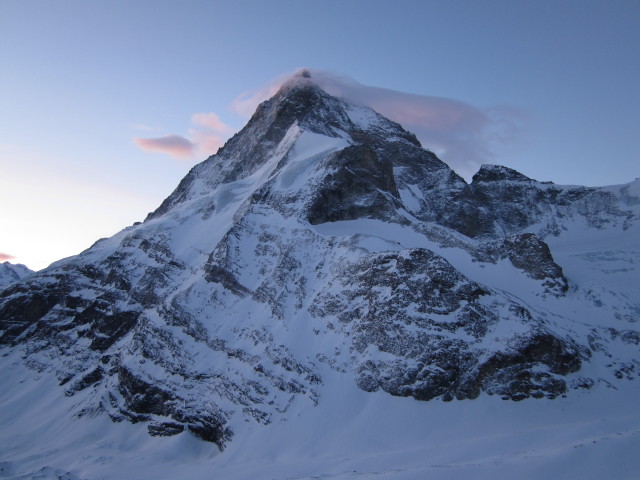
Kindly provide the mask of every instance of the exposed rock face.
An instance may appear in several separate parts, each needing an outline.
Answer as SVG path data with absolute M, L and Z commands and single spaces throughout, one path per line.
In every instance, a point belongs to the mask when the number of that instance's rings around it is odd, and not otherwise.
M 312 313 L 320 317 L 336 317 L 352 339 L 353 349 L 360 354 L 356 383 L 365 390 L 374 391 L 380 388 L 392 394 L 428 400 L 441 395 L 446 399 L 476 398 L 482 390 L 518 400 L 530 396 L 554 397 L 566 391 L 566 383 L 560 376 L 578 370 L 581 364 L 581 351 L 576 345 L 545 332 L 544 323 L 534 319 L 528 311 L 515 304 L 507 305 L 507 316 L 486 302 L 492 293 L 464 276 L 441 257 L 427 250 L 415 249 L 360 257 L 355 264 L 345 263 L 337 276 L 340 280 L 342 293 L 337 296 L 332 288 L 322 292 L 313 304 Z M 515 313 L 528 323 L 527 334 L 516 336 L 507 344 L 498 346 L 493 354 L 486 360 L 486 343 L 491 341 L 497 327 Z
M 206 195 L 219 185 L 226 184 L 248 177 L 269 161 L 282 160 L 293 146 L 287 137 L 293 124 L 302 130 L 334 138 L 348 135 L 357 143 L 374 150 L 381 157 L 391 157 L 398 148 L 386 140 L 390 135 L 394 135 L 397 143 L 409 144 L 421 150 L 419 142 L 414 135 L 406 131 L 399 125 L 370 110 L 351 106 L 327 94 L 302 77 L 298 77 L 284 86 L 273 98 L 262 103 L 243 130 L 228 141 L 226 145 L 215 155 L 195 166 L 181 182 L 178 187 L 148 219 L 155 218 L 168 211 L 171 207 L 200 195 Z M 433 162 L 444 168 L 449 168 L 432 154 Z M 360 114 L 366 115 L 366 124 L 358 123 Z
M 166 436 L 188 431 L 223 448 L 233 435 L 229 424 L 238 418 L 265 424 L 286 417 L 292 403 L 314 406 L 321 401 L 326 375 L 349 375 L 362 390 L 423 399 L 473 399 L 483 392 L 515 400 L 531 397 L 554 397 L 595 383 L 583 371 L 596 356 L 608 356 L 613 343 L 636 346 L 640 335 L 634 326 L 640 307 L 629 300 L 605 312 L 623 323 L 615 329 L 548 313 L 567 294 L 568 282 L 549 248 L 551 236 L 577 225 L 594 230 L 620 225 L 633 234 L 637 218 L 634 190 L 563 187 L 539 183 L 504 167 L 484 166 L 469 185 L 400 126 L 371 111 L 327 95 L 305 73 L 290 80 L 272 99 L 262 104 L 244 129 L 213 156 L 192 169 L 176 189 L 144 223 L 129 228 L 0 292 L 0 341 L 5 356 L 16 351 L 30 368 L 56 376 L 78 415 L 106 414 L 115 421 L 145 422 L 150 435 Z M 503 274 L 534 279 L 546 295 L 507 288 L 495 279 Z M 606 368 L 626 379 L 640 369 L 633 357 L 609 359 Z M 602 302 L 593 288 L 574 302 Z
M 360 218 L 375 218 L 384 219 L 396 216 L 401 204 L 394 177 L 392 165 L 388 158 L 379 158 L 375 151 L 364 145 L 354 145 L 341 150 L 327 159 L 325 167 L 328 172 L 309 207 L 308 219 L 311 224 L 349 220 Z
M 543 183 L 531 179 L 507 167 L 491 165 L 485 165 L 475 174 L 470 186 L 474 196 L 480 207 L 483 216 L 494 220 L 493 234 L 510 234 L 518 232 L 535 224 L 541 225 L 539 232 L 543 236 L 560 233 L 567 221 L 573 218 L 580 218 L 593 228 L 601 228 L 622 224 L 628 226 L 636 216 L 631 210 L 622 208 L 615 194 L 611 191 L 595 188 L 558 186 L 549 182 Z
M 559 295 L 564 294 L 568 289 L 568 283 L 563 274 L 561 267 L 556 264 L 547 245 L 535 235 L 530 233 L 511 235 L 505 239 L 503 244 L 504 250 L 510 261 L 515 267 L 524 271 L 532 278 L 538 280 L 542 280 L 546 291 Z

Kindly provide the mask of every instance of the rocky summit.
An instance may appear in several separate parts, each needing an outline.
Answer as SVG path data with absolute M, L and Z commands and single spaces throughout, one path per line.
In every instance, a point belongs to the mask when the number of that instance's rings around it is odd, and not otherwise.
M 238 438 L 235 424 L 286 422 L 292 409 L 312 409 L 327 399 L 327 385 L 342 377 L 368 394 L 408 397 L 405 401 L 472 401 L 480 396 L 494 396 L 495 400 L 552 399 L 635 379 L 640 373 L 640 295 L 637 282 L 640 259 L 640 183 L 593 188 L 538 182 L 504 166 L 484 165 L 469 184 L 398 124 L 365 107 L 331 96 L 314 83 L 313 75 L 305 71 L 290 78 L 273 98 L 261 104 L 246 126 L 211 157 L 194 167 L 165 201 L 140 224 L 134 225 L 80 253 L 0 290 L 0 339 L 4 369 L 24 367 L 42 383 L 54 379 L 67 400 L 69 416 L 141 424 L 151 436 L 175 436 L 188 432 L 223 449 Z

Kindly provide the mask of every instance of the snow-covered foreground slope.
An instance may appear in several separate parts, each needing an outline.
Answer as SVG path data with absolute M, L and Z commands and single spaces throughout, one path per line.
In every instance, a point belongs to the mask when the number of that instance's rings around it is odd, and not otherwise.
M 244 421 L 233 427 L 237 437 L 222 454 L 215 446 L 187 433 L 172 437 L 149 437 L 143 424 L 113 423 L 105 416 L 72 420 L 68 413 L 74 399 L 65 396 L 51 379 L 37 381 L 17 364 L 2 370 L 2 385 L 12 385 L 21 378 L 23 389 L 3 389 L 0 394 L 1 446 L 0 478 L 89 480 L 125 478 L 130 480 L 184 478 L 196 479 L 221 478 L 230 480 L 269 479 L 343 479 L 362 478 L 404 480 L 441 479 L 548 478 L 565 479 L 636 479 L 640 461 L 637 455 L 640 445 L 640 414 L 637 408 L 638 382 L 623 382 L 614 389 L 600 388 L 561 399 L 508 402 L 484 395 L 474 401 L 450 402 L 418 402 L 381 393 L 367 393 L 357 389 L 348 375 L 334 376 L 324 389 L 317 407 L 308 408 L 292 405 L 288 418 L 266 426 Z
M 632 478 L 639 464 L 632 453 L 638 447 L 637 378 L 640 373 L 640 318 L 639 255 L 640 182 L 601 189 L 540 183 L 501 166 L 483 166 L 470 185 L 418 143 L 414 136 L 372 111 L 327 95 L 303 72 L 258 109 L 246 128 L 213 156 L 195 167 L 147 220 L 0 291 L 0 375 L 6 388 L 0 393 L 1 473 L 11 478 L 212 478 L 461 478 L 518 477 L 591 478 Z

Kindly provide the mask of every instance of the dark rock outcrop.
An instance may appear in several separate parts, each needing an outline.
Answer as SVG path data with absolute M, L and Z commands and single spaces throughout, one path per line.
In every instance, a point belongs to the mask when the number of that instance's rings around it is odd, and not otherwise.
M 312 313 L 318 317 L 337 317 L 352 339 L 353 348 L 361 357 L 357 372 L 357 384 L 366 391 L 384 390 L 394 395 L 412 396 L 420 400 L 428 400 L 436 397 L 464 399 L 477 397 L 481 391 L 517 400 L 531 396 L 552 398 L 566 391 L 566 383 L 561 377 L 579 369 L 584 353 L 575 345 L 544 331 L 544 322 L 533 317 L 524 307 L 513 305 L 510 314 L 516 313 L 530 324 L 530 334 L 519 336 L 507 345 L 494 345 L 495 351 L 488 360 L 486 348 L 478 347 L 492 338 L 492 331 L 503 321 L 498 314 L 485 306 L 482 298 L 493 293 L 466 278 L 441 257 L 427 250 L 416 249 L 405 251 L 365 256 L 356 263 L 342 265 L 339 274 L 342 294 L 338 296 L 325 291 L 314 301 Z
M 503 250 L 513 265 L 517 268 L 527 273 L 531 278 L 542 281 L 542 284 L 547 292 L 557 295 L 563 295 L 568 289 L 568 283 L 563 274 L 561 267 L 556 264 L 547 245 L 535 235 L 531 233 L 524 233 L 510 236 L 504 240 L 503 246 Z
M 539 232 L 542 236 L 559 234 L 564 221 L 571 218 L 582 218 L 590 228 L 600 228 L 618 223 L 624 224 L 634 217 L 631 211 L 621 209 L 613 193 L 604 189 L 575 186 L 559 186 L 549 182 L 539 182 L 507 167 L 492 165 L 484 165 L 473 177 L 470 187 L 474 198 L 479 206 L 482 216 L 492 223 L 489 233 L 500 235 L 508 235 L 517 233 L 535 224 L 541 225 Z
M 361 218 L 374 218 L 385 219 L 396 216 L 401 205 L 394 178 L 392 163 L 386 158 L 380 158 L 375 151 L 364 145 L 354 145 L 346 148 L 329 157 L 323 166 L 328 173 L 322 181 L 308 209 L 307 218 L 311 224 L 315 224 Z

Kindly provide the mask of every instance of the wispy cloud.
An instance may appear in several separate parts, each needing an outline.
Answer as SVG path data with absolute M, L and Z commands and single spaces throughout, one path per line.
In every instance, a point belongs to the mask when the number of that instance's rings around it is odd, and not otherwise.
M 189 135 L 194 144 L 196 152 L 200 157 L 206 157 L 216 152 L 235 131 L 233 128 L 221 121 L 218 115 L 212 111 L 208 113 L 197 113 L 191 116 L 191 123 L 195 126 L 189 130 Z
M 163 153 L 179 160 L 191 160 L 208 156 L 216 152 L 233 133 L 234 129 L 224 123 L 215 112 L 197 113 L 191 116 L 191 122 L 193 127 L 188 130 L 188 138 L 177 134 L 171 134 L 153 138 L 134 138 L 134 143 L 145 152 Z
M 282 85 L 294 72 L 290 72 L 290 73 L 279 76 L 273 79 L 265 85 L 255 90 L 243 92 L 234 99 L 230 105 L 230 109 L 241 116 L 247 118 L 253 114 L 259 104 L 275 95 Z
M 332 95 L 343 97 L 355 103 L 367 106 L 402 125 L 405 129 L 414 132 L 424 147 L 433 151 L 463 177 L 469 179 L 478 169 L 481 164 L 495 162 L 497 156 L 519 137 L 527 121 L 526 115 L 514 107 L 477 107 L 465 102 L 449 98 L 406 93 L 388 89 L 364 85 L 347 78 L 317 71 L 312 74 L 319 85 Z
M 408 93 L 365 85 L 346 77 L 318 70 L 309 70 L 313 81 L 331 95 L 343 98 L 351 103 L 368 107 L 397 122 L 416 135 L 424 147 L 433 151 L 463 177 L 470 179 L 482 163 L 495 163 L 500 155 L 517 143 L 528 126 L 527 114 L 514 107 L 504 106 L 478 107 L 456 99 Z M 195 113 L 191 118 L 192 127 L 188 131 L 188 138 L 173 134 L 151 139 L 134 139 L 137 145 L 144 150 L 165 153 L 179 159 L 191 159 L 213 154 L 235 131 L 223 122 L 216 113 Z M 275 78 L 258 89 L 241 93 L 229 104 L 229 109 L 242 117 L 249 118 L 260 103 L 273 96 L 293 72 Z
M 191 141 L 181 136 L 172 134 L 154 138 L 134 138 L 134 143 L 145 152 L 163 153 L 180 160 L 187 160 L 193 157 L 195 146 Z
M 487 107 L 477 107 L 465 102 L 449 98 L 406 93 L 389 89 L 364 85 L 347 77 L 317 70 L 310 70 L 312 80 L 331 95 L 343 98 L 352 103 L 368 107 L 397 122 L 416 135 L 424 147 L 432 150 L 460 174 L 469 179 L 482 163 L 493 163 L 501 152 L 506 150 L 520 138 L 528 122 L 526 114 L 514 107 L 499 106 Z M 290 75 L 284 75 L 273 80 L 264 86 L 252 92 L 244 92 L 231 103 L 232 110 L 245 116 L 252 114 L 258 104 L 272 96 Z
M 0 261 L 4 262 L 5 261 L 11 260 L 17 257 L 15 257 L 15 256 L 3 253 L 0 252 Z
M 234 129 L 222 122 L 217 114 L 213 112 L 207 113 L 197 113 L 191 116 L 191 122 L 195 125 L 205 127 L 214 132 L 224 135 L 230 135 L 234 133 Z
M 136 130 L 147 132 L 152 132 L 156 130 L 155 128 L 144 124 L 142 124 L 136 123 L 138 124 L 134 124 L 130 125 Z

